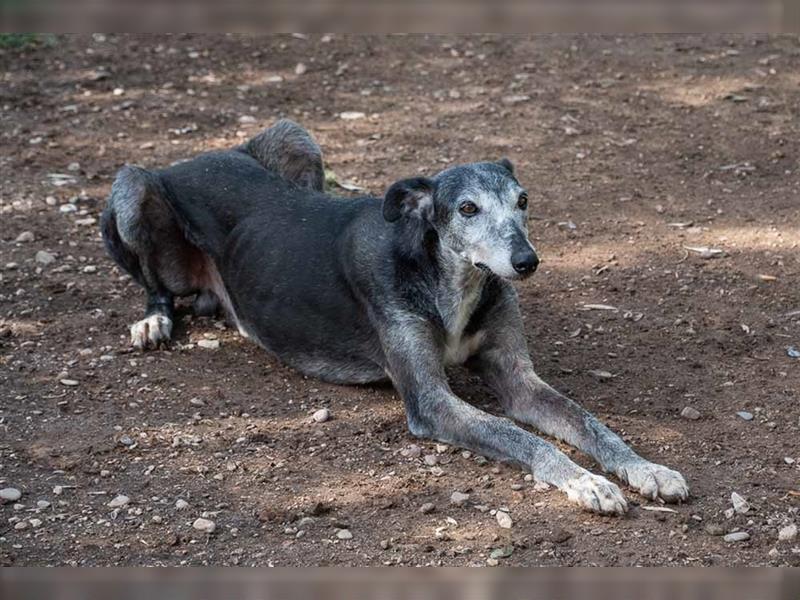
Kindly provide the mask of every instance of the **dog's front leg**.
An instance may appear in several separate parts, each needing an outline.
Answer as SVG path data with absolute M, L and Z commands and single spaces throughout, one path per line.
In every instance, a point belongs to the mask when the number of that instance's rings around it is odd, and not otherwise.
M 521 330 L 521 319 L 517 325 L 513 315 L 510 320 L 502 321 L 503 325 L 492 331 L 475 362 L 484 379 L 497 395 L 509 417 L 534 426 L 544 433 L 564 441 L 593 457 L 606 472 L 612 472 L 641 494 L 652 499 L 661 498 L 668 502 L 680 502 L 688 497 L 689 489 L 682 475 L 674 470 L 648 461 L 638 455 L 617 435 L 574 401 L 559 393 L 538 377 L 534 370 Z
M 538 479 L 553 484 L 566 493 L 571 500 L 592 511 L 609 514 L 623 514 L 627 509 L 626 500 L 617 486 L 603 477 L 593 474 L 576 464 L 550 443 L 519 427 L 509 420 L 486 413 L 463 401 L 453 394 L 448 385 L 441 358 L 428 324 L 418 319 L 411 318 L 384 332 L 382 339 L 389 373 L 404 401 L 410 430 L 414 435 L 433 439 L 462 447 L 495 459 L 517 463 L 532 471 Z

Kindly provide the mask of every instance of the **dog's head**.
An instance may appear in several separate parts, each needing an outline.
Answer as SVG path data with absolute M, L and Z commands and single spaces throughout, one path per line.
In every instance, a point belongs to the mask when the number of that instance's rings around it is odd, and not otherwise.
M 528 195 L 515 177 L 513 165 L 506 158 L 496 162 L 476 163 L 452 167 L 431 178 L 420 177 L 398 181 L 389 188 L 384 198 L 383 213 L 387 222 L 406 218 L 410 223 L 429 224 L 437 232 L 442 249 L 479 268 L 484 269 L 504 278 L 517 279 L 529 276 L 536 270 L 539 260 L 528 238 L 527 221 Z

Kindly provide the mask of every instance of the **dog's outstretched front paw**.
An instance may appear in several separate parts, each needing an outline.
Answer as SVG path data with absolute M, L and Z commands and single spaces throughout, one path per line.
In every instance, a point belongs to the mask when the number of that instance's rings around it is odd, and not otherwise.
M 586 472 L 578 477 L 568 481 L 562 488 L 570 500 L 591 511 L 603 514 L 613 514 L 622 515 L 626 513 L 628 508 L 627 502 L 618 486 L 601 476 Z
M 687 500 L 689 495 L 689 488 L 683 476 L 678 472 L 660 465 L 643 460 L 623 465 L 616 470 L 619 478 L 642 495 L 653 500 L 660 498 L 669 503 L 675 503 Z
M 157 348 L 163 343 L 170 340 L 172 328 L 172 321 L 168 317 L 158 314 L 153 314 L 133 324 L 130 329 L 132 346 L 138 350 L 142 350 L 150 348 Z

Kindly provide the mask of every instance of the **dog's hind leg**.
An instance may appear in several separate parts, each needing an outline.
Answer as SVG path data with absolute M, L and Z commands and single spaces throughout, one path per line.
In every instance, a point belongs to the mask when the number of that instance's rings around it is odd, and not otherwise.
M 575 402 L 555 390 L 538 377 L 534 370 L 522 332 L 523 327 L 516 302 L 500 302 L 486 318 L 486 336 L 484 344 L 473 363 L 496 394 L 509 417 L 534 426 L 542 432 L 564 441 L 593 457 L 606 472 L 612 472 L 642 495 L 652 499 L 660 498 L 668 502 L 679 502 L 687 499 L 689 490 L 683 476 L 678 472 L 640 457 L 615 433 Z
M 101 217 L 101 229 L 106 247 L 112 258 L 146 290 L 147 298 L 144 318 L 133 324 L 130 329 L 131 343 L 137 349 L 155 348 L 170 340 L 173 327 L 174 296 L 193 294 L 198 289 L 193 280 L 193 269 L 204 264 L 202 253 L 186 241 L 163 197 L 163 190 L 157 176 L 137 167 L 126 166 L 119 173 L 113 185 L 107 206 Z
M 285 179 L 305 188 L 321 192 L 324 187 L 324 169 L 321 149 L 309 132 L 299 125 L 288 119 L 281 119 L 238 149 L 252 156 L 268 169 L 277 172 Z

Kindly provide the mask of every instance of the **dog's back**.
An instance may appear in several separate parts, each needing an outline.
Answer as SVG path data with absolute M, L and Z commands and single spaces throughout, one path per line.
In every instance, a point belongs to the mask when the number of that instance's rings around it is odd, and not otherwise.
M 259 198 L 259 185 L 285 189 L 303 189 L 322 192 L 324 176 L 321 150 L 307 131 L 290 121 L 282 120 L 243 145 L 229 151 L 210 153 L 163 170 L 152 172 L 133 166 L 126 166 L 118 173 L 101 220 L 101 230 L 107 250 L 119 265 L 147 290 L 147 305 L 145 318 L 131 326 L 132 343 L 137 347 L 157 346 L 171 337 L 173 297 L 196 294 L 195 309 L 198 314 L 213 314 L 217 309 L 222 291 L 214 263 L 221 253 L 225 237 L 242 211 L 251 210 Z

